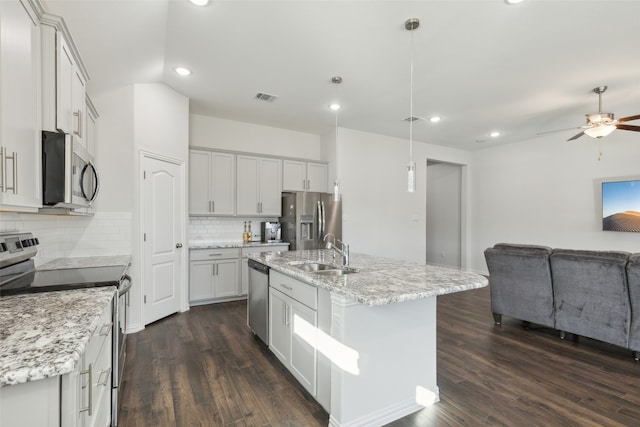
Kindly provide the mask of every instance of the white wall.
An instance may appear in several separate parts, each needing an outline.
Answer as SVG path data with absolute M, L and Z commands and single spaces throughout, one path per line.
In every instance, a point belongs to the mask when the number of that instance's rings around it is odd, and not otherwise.
M 216 149 L 237 151 L 314 160 L 324 160 L 321 155 L 321 145 L 320 136 L 312 134 L 260 125 L 235 121 L 213 117 L 190 114 L 190 138 L 189 145 Z
M 616 177 L 637 176 L 640 171 L 640 144 L 636 135 L 629 132 L 618 131 L 601 141 L 603 153 L 602 159 L 598 162 L 598 141 L 585 136 L 574 142 L 565 142 L 566 135 L 555 135 L 473 152 L 473 169 L 471 173 L 470 228 L 472 236 L 469 254 L 469 268 L 479 272 L 486 272 L 483 250 L 499 242 L 537 244 L 555 247 L 580 249 L 640 251 L 640 233 L 602 232 L 601 227 L 601 217 L 600 183 L 602 179 Z
M 406 140 L 341 128 L 339 133 L 338 156 L 338 175 L 342 183 L 343 205 L 343 236 L 346 243 L 350 244 L 353 252 L 410 260 L 425 264 L 426 206 L 426 162 L 428 158 L 465 165 L 469 162 L 470 154 L 463 151 L 422 143 L 414 142 L 413 155 L 416 166 L 417 192 L 407 193 L 407 173 L 406 169 L 409 159 L 408 139 Z

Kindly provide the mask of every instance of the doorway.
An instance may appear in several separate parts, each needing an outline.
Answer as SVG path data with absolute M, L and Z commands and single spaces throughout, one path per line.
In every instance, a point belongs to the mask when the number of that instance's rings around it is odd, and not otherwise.
M 143 152 L 141 161 L 142 185 L 141 212 L 143 240 L 142 244 L 143 276 L 143 321 L 145 325 L 180 311 L 184 297 L 184 276 L 183 251 L 188 249 L 184 245 L 184 214 L 185 210 L 184 181 L 184 162 Z
M 463 250 L 465 237 L 464 230 L 464 186 L 465 166 L 463 165 L 427 160 L 426 231 L 426 264 L 437 265 L 458 268 L 462 268 L 465 261 Z

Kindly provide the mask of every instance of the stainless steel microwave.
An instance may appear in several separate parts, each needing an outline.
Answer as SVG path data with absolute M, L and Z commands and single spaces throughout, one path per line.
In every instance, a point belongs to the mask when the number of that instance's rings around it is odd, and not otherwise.
M 83 146 L 74 143 L 72 135 L 56 132 L 42 131 L 42 149 L 43 205 L 48 207 L 81 208 L 90 207 L 97 197 L 99 186 L 99 177 L 91 156 Z

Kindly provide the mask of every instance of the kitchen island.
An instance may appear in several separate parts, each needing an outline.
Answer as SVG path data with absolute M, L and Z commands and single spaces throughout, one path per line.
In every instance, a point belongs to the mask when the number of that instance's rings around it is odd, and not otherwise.
M 319 263 L 340 267 L 343 259 L 330 250 L 312 250 L 249 255 L 251 259 L 270 267 L 270 331 L 269 346 L 280 360 L 288 363 L 290 371 L 330 413 L 329 426 L 368 426 L 385 424 L 439 401 L 436 373 L 436 296 L 483 287 L 489 283 L 486 277 L 449 268 L 425 265 L 404 261 L 352 253 L 348 271 L 337 274 L 316 272 L 306 267 Z M 291 328 L 290 346 L 299 349 L 297 356 L 291 349 L 289 360 L 282 350 L 281 323 Z M 303 360 L 304 356 L 314 361 L 316 369 L 312 374 Z M 296 291 L 307 306 L 297 308 Z M 282 317 L 278 311 L 280 299 L 284 308 Z M 314 289 L 317 296 L 307 297 Z

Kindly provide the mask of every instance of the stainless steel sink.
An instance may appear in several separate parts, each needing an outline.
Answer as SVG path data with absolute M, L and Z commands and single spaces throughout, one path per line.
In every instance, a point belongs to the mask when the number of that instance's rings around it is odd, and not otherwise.
M 340 268 L 333 265 L 321 263 L 300 263 L 302 264 L 298 264 L 294 265 L 295 267 L 304 271 L 310 272 L 314 272 L 330 270 L 338 268 Z
M 323 263 L 317 262 L 307 262 L 303 263 L 299 263 L 291 264 L 293 266 L 304 271 L 314 273 L 314 274 L 336 276 L 341 276 L 345 274 L 349 274 L 357 272 L 352 268 Z

